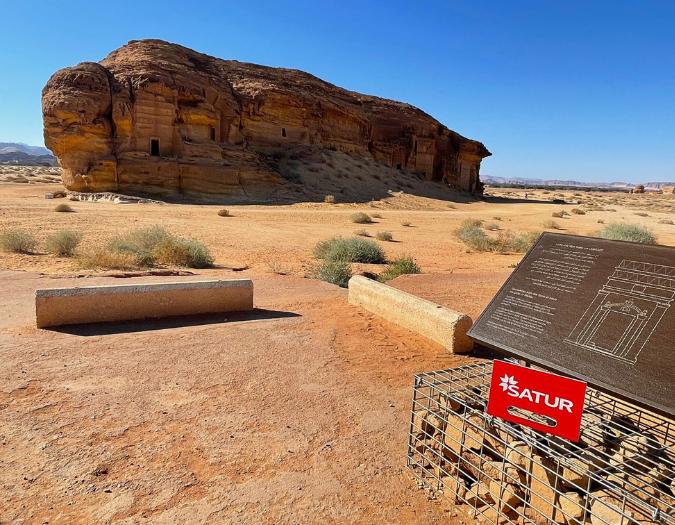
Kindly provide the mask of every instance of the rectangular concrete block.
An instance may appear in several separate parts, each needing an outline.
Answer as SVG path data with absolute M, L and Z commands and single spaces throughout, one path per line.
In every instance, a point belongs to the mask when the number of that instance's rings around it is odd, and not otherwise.
M 253 306 L 253 282 L 247 278 L 235 280 L 214 280 L 122 285 L 110 285 L 36 290 L 36 320 L 38 328 L 77 324 L 159 318 L 177 316 L 251 310 Z
M 473 347 L 473 341 L 466 334 L 472 323 L 471 318 L 466 315 L 362 276 L 355 276 L 350 279 L 348 287 L 348 299 L 350 304 L 358 305 L 388 321 L 408 329 L 442 345 L 453 353 L 462 353 L 469 352 Z

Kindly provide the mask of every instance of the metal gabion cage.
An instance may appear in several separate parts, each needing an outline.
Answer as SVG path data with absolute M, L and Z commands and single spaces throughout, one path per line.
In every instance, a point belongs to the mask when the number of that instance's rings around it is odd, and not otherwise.
M 464 505 L 472 516 L 488 523 L 604 525 L 655 524 L 675 525 L 675 440 L 671 429 L 673 421 L 591 388 L 587 390 L 580 442 L 574 443 L 495 418 L 485 413 L 490 383 L 492 363 L 485 363 L 415 375 L 407 463 L 422 487 L 448 498 L 455 505 Z

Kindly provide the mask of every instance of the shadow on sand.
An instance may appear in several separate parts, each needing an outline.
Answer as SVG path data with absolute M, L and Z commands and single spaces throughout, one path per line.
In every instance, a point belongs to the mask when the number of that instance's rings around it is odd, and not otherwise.
M 256 308 L 251 311 L 241 312 L 232 312 L 217 314 L 195 315 L 174 317 L 158 319 L 148 319 L 127 321 L 71 325 L 49 328 L 50 331 L 80 336 L 95 336 L 142 332 L 194 326 L 245 322 L 300 317 L 298 313 Z

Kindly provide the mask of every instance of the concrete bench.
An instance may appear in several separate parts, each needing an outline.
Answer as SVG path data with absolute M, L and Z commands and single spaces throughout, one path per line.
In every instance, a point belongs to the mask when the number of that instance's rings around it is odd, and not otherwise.
M 235 280 L 214 280 L 122 285 L 110 285 L 36 290 L 36 320 L 38 328 L 77 324 L 159 318 L 177 316 L 251 310 L 253 306 L 253 282 L 247 278 Z
M 466 334 L 472 323 L 471 318 L 466 315 L 362 276 L 354 276 L 349 280 L 348 289 L 348 300 L 350 304 L 358 305 L 388 321 L 408 329 L 440 344 L 453 353 L 462 353 L 469 352 L 473 347 L 473 341 Z

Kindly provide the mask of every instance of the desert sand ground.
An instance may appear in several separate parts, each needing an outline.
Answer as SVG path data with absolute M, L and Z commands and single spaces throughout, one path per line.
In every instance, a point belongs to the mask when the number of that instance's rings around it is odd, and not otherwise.
M 425 273 L 397 278 L 391 284 L 477 317 L 523 255 L 472 253 L 454 238 L 452 232 L 465 218 L 479 218 L 510 231 L 541 231 L 553 211 L 580 206 L 548 202 L 559 192 L 568 200 L 594 201 L 603 210 L 556 219 L 563 233 L 591 234 L 608 222 L 631 222 L 650 226 L 661 244 L 675 245 L 675 226 L 657 222 L 675 218 L 675 196 L 531 191 L 491 189 L 488 201 L 447 202 L 400 193 L 366 204 L 227 205 L 233 217 L 218 217 L 218 205 L 167 205 L 70 202 L 76 213 L 55 213 L 54 206 L 63 200 L 45 200 L 43 194 L 59 185 L 36 182 L 0 184 L 0 229 L 23 228 L 40 239 L 63 228 L 82 230 L 85 244 L 93 245 L 130 228 L 162 224 L 175 233 L 199 239 L 211 248 L 218 267 L 183 277 L 136 277 L 125 279 L 80 269 L 73 260 L 45 255 L 0 254 L 0 281 L 3 293 L 0 311 L 0 523 L 466 523 L 472 520 L 440 501 L 431 501 L 416 488 L 404 465 L 413 373 L 463 364 L 476 357 L 448 355 L 442 348 L 346 303 L 346 290 L 304 277 L 315 263 L 311 249 L 319 240 L 360 230 L 392 232 L 396 242 L 382 243 L 388 255 L 413 254 Z M 36 288 L 215 277 L 222 278 L 253 277 L 256 310 L 251 314 L 49 330 L 35 329 L 33 293 Z M 354 225 L 348 217 L 355 211 L 382 214 L 374 225 Z

